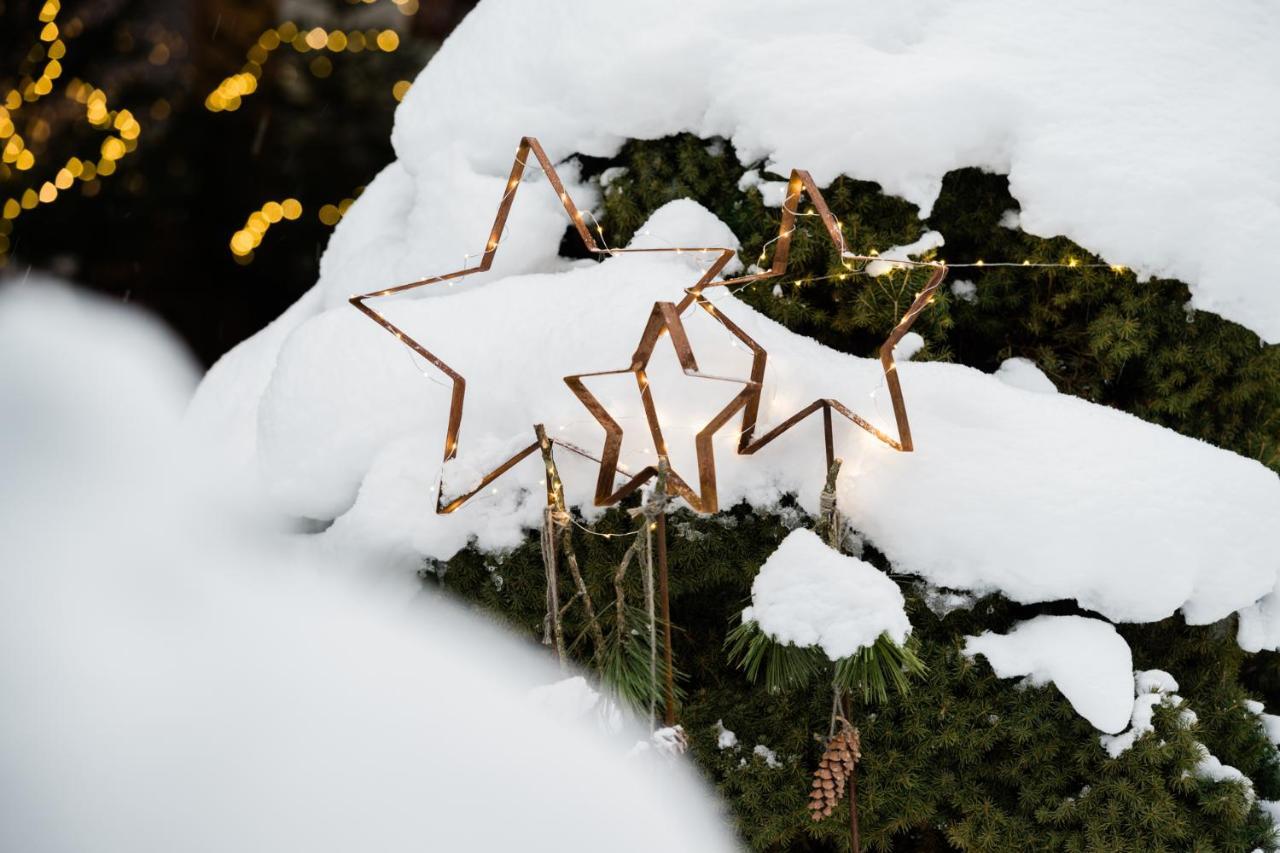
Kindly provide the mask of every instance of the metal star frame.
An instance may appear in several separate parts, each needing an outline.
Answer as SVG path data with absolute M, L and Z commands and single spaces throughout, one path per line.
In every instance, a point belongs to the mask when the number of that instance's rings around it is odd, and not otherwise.
M 753 441 L 756 428 L 767 360 L 767 352 L 752 340 L 746 343 L 754 354 L 750 377 L 758 392 L 744 409 L 738 452 L 747 456 L 755 453 L 816 411 L 822 410 L 827 467 L 834 461 L 832 413 L 835 412 L 896 450 L 910 453 L 914 447 L 908 416 L 893 351 L 931 300 L 947 274 L 947 266 L 938 264 L 925 285 L 877 351 L 891 397 L 898 437 L 892 437 L 835 399 L 825 398 L 814 401 Z M 690 288 L 677 307 L 681 311 L 691 305 L 706 302 L 703 292 L 710 287 L 736 287 L 785 274 L 801 196 L 807 193 L 831 240 L 842 258 L 867 262 L 878 258 L 846 254 L 844 237 L 841 225 L 831 212 L 820 189 L 808 171 L 796 169 L 790 175 L 771 267 L 763 272 L 717 282 L 705 280 Z
M 642 400 L 650 432 L 659 458 L 668 458 L 668 453 L 646 372 L 658 342 L 664 335 L 669 335 L 679 363 L 684 373 L 692 377 L 739 383 L 745 387 L 696 434 L 695 443 L 699 468 L 698 491 L 694 490 L 685 479 L 673 470 L 668 472 L 668 490 L 682 497 L 697 512 L 715 512 L 717 507 L 716 479 L 712 443 L 715 434 L 739 411 L 759 395 L 758 382 L 704 374 L 699 369 L 676 305 L 669 302 L 657 302 L 653 308 L 629 367 L 622 369 L 567 376 L 564 381 L 605 430 L 606 435 L 595 499 L 597 506 L 616 504 L 659 473 L 657 467 L 648 465 L 615 491 L 612 473 L 617 466 L 624 430 L 583 382 L 583 378 L 630 373 L 634 375 Z M 750 342 L 749 338 L 708 303 L 707 309 L 744 342 Z
M 447 363 L 368 304 L 369 300 L 392 296 L 410 290 L 453 280 L 490 270 L 517 191 L 531 152 L 559 198 L 583 245 L 593 254 L 606 256 L 643 253 L 714 253 L 717 257 L 690 291 L 701 292 L 735 256 L 734 250 L 725 247 L 616 249 L 597 245 L 580 210 L 568 194 L 552 163 L 536 138 L 522 137 L 483 253 L 477 265 L 408 283 L 351 297 L 350 303 L 447 376 L 453 385 L 444 445 L 443 463 L 457 457 L 466 389 L 466 379 Z M 536 439 L 484 475 L 476 486 L 465 493 L 446 500 L 442 478 L 437 490 L 436 513 L 441 514 L 453 512 L 525 458 L 540 450 Z M 576 454 L 597 462 L 602 462 L 583 449 L 554 438 L 555 443 Z M 611 486 L 615 474 L 613 465 L 602 463 L 600 478 Z

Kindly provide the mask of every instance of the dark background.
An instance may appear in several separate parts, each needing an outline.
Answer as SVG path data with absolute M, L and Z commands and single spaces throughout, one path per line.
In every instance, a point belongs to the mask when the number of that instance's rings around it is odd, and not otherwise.
M 389 141 L 396 101 L 395 84 L 412 79 L 476 0 L 64 0 L 0 0 L 0 104 L 18 108 L 0 113 L 0 180 L 0 212 L 11 198 L 20 209 L 16 218 L 0 219 L 0 276 L 21 277 L 29 269 L 46 270 L 111 296 L 150 308 L 178 331 L 205 365 L 273 319 L 312 284 L 339 205 L 354 196 L 394 156 Z M 271 224 L 253 254 L 236 257 L 230 240 L 266 202 L 300 201 L 300 218 Z M 73 158 L 100 165 L 104 139 L 127 140 L 130 114 L 138 125 L 136 148 L 117 160 L 114 174 L 85 180 L 83 174 L 58 190 L 58 174 Z M 227 77 L 257 72 L 257 90 L 241 97 L 237 110 L 211 110 L 207 99 Z M 262 45 L 291 32 L 288 21 L 304 36 L 319 27 L 346 47 L 297 50 L 290 41 L 268 51 Z M 106 95 L 106 126 L 92 124 L 84 96 L 95 89 Z M 353 50 L 359 32 L 370 43 L 387 30 L 390 49 Z M 22 209 L 23 195 L 39 194 L 57 188 L 56 198 Z M 15 134 L 32 156 L 26 168 L 13 155 Z M 34 90 L 43 75 L 50 80 L 47 95 Z

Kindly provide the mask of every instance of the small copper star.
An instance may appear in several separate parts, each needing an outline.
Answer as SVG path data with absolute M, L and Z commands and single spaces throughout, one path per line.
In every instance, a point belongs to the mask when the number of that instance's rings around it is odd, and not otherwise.
M 617 465 L 623 437 L 623 429 L 583 382 L 583 378 L 633 373 L 640 392 L 651 437 L 659 458 L 668 458 L 667 448 L 651 391 L 646 371 L 659 340 L 665 335 L 669 336 L 679 364 L 685 374 L 692 377 L 740 383 L 744 388 L 696 434 L 695 442 L 698 470 L 698 487 L 696 492 L 688 481 L 673 470 L 668 473 L 668 490 L 685 500 L 696 512 L 713 513 L 718 509 L 713 442 L 715 434 L 759 393 L 757 382 L 703 374 L 699 369 L 676 305 L 669 302 L 659 302 L 654 305 L 630 365 L 626 368 L 565 377 L 565 382 L 605 430 L 605 440 L 594 502 L 601 507 L 616 504 L 658 473 L 656 466 L 647 466 L 618 489 L 614 490 L 612 473 Z M 742 339 L 750 340 L 708 303 L 705 308 Z

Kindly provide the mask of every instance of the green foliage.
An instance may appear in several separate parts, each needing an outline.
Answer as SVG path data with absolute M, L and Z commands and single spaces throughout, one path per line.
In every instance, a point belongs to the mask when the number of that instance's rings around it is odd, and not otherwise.
M 619 631 L 616 622 L 608 637 L 602 681 L 619 698 L 642 715 L 652 704 L 660 709 L 664 706 L 662 674 L 664 663 L 664 622 L 659 618 L 655 619 L 656 630 L 657 680 L 652 677 L 651 665 L 652 655 L 647 633 L 648 617 L 644 609 L 628 607 L 627 630 Z M 674 691 L 677 707 L 686 697 L 681 684 L 687 676 L 676 665 L 674 673 L 676 682 Z M 635 626 L 644 626 L 643 630 Z
M 1235 645 L 1232 623 L 1190 628 L 1175 618 L 1158 624 L 1121 626 L 1140 668 L 1163 667 L 1180 679 L 1182 695 L 1199 720 L 1187 728 L 1174 708 L 1159 708 L 1154 732 L 1113 761 L 1101 747 L 1095 730 L 1078 716 L 1053 686 L 1033 687 L 995 677 L 985 661 L 962 656 L 964 637 L 987 629 L 1001 631 L 1039 611 L 1070 612 L 1069 608 L 1025 608 L 993 596 L 940 618 L 924 606 L 921 587 L 908 583 L 903 588 L 914 629 L 914 649 L 928 676 L 914 681 L 909 695 L 857 711 L 865 752 L 859 768 L 859 804 L 864 843 L 878 851 L 1151 850 L 1251 851 L 1267 842 L 1271 824 L 1235 784 L 1204 782 L 1189 774 L 1200 758 L 1198 743 L 1253 778 L 1260 798 L 1280 796 L 1276 757 L 1253 715 L 1245 711 L 1238 672 L 1246 657 Z M 800 517 L 792 506 L 756 515 L 743 506 L 704 520 L 683 512 L 672 516 L 670 554 L 676 661 L 685 673 L 681 721 L 690 735 L 692 755 L 732 806 L 745 844 L 759 850 L 847 850 L 847 809 L 816 825 L 805 810 L 810 779 L 830 718 L 830 692 L 793 675 L 769 676 L 767 657 L 756 657 L 760 684 L 728 663 L 723 652 L 759 567 Z M 535 536 L 527 544 L 500 557 L 467 550 L 450 562 L 443 582 L 449 590 L 504 615 L 532 639 L 542 635 L 542 567 Z M 597 602 L 610 600 L 613 573 L 627 543 L 578 534 L 575 539 L 585 576 Z M 721 751 L 716 744 L 716 721 L 736 732 L 742 745 Z M 636 644 L 636 677 L 647 680 L 647 639 Z M 624 532 L 622 513 L 608 513 L 599 525 L 601 531 Z M 782 766 L 770 767 L 751 747 L 763 743 L 778 754 Z M 575 657 L 589 667 L 590 643 L 581 643 Z M 586 628 L 571 610 L 568 618 L 574 636 Z M 807 657 L 810 679 L 826 662 Z M 627 618 L 637 628 L 646 624 L 638 613 Z M 883 567 L 884 560 L 873 552 L 863 555 Z
M 762 632 L 754 621 L 744 619 L 726 635 L 725 646 L 729 662 L 743 670 L 751 683 L 763 683 L 767 691 L 775 693 L 807 686 L 821 673 L 828 669 L 830 661 L 818 649 L 777 642 Z
M 909 676 L 923 676 L 928 670 L 916 654 L 914 639 L 909 638 L 905 645 L 900 645 L 883 633 L 872 646 L 860 648 L 854 655 L 833 662 L 818 648 L 797 646 L 776 641 L 763 632 L 753 620 L 741 622 L 727 633 L 725 644 L 729 661 L 743 670 L 752 683 L 762 682 L 771 693 L 808 687 L 818 675 L 829 676 L 828 686 L 861 699 L 865 703 L 881 704 L 888 700 L 890 685 L 897 694 L 906 694 L 910 688 Z
M 890 685 L 898 695 L 905 695 L 910 689 L 910 678 L 927 675 L 927 667 L 916 654 L 917 641 L 910 637 L 902 646 L 895 642 L 886 634 L 882 634 L 872 646 L 859 649 L 855 654 L 836 662 L 833 684 L 837 690 L 861 699 L 864 704 L 882 704 L 888 701 Z

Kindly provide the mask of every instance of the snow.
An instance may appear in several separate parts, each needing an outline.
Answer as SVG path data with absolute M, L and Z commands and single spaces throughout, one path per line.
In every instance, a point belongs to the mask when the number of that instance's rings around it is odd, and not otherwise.
M 533 19 L 511 0 L 484 0 L 433 58 L 398 110 L 393 140 L 398 158 L 374 180 L 334 232 L 315 289 L 279 321 L 223 359 L 205 379 L 189 412 L 194 431 L 221 436 L 281 515 L 334 521 L 315 543 L 409 569 L 473 543 L 484 550 L 511 547 L 541 518 L 540 466 L 534 458 L 513 469 L 485 496 L 449 517 L 432 514 L 449 393 L 432 370 L 345 303 L 348 295 L 457 268 L 480 251 L 520 135 L 538 134 L 552 158 L 614 154 L 626 138 L 650 138 L 682 130 L 728 137 L 743 160 L 779 175 L 804 166 L 823 184 L 841 173 L 872 180 L 928 209 L 947 170 L 970 164 L 1009 172 L 1022 227 L 1040 234 L 1066 234 L 1115 263 L 1190 281 L 1194 303 L 1280 337 L 1280 290 L 1258 274 L 1251 253 L 1280 227 L 1278 118 L 1249 106 L 1269 97 L 1280 61 L 1270 42 L 1280 8 L 1087 3 L 1058 7 L 990 0 L 921 7 L 806 1 L 779 18 L 773 5 L 656 1 L 639 17 L 623 6 L 547 0 Z M 1066 395 L 1034 394 L 958 364 L 904 363 L 899 366 L 917 450 L 898 454 L 841 423 L 836 450 L 846 461 L 839 500 L 855 527 L 900 570 L 957 591 L 1002 592 L 1019 603 L 1071 600 L 1114 621 L 1156 621 L 1177 612 L 1198 625 L 1241 611 L 1240 643 L 1247 648 L 1280 647 L 1280 482 L 1260 464 Z M 621 257 L 596 264 L 557 257 L 566 219 L 545 181 L 533 177 L 517 198 L 492 271 L 382 304 L 387 314 L 468 377 L 467 401 L 453 486 L 494 465 L 539 422 L 579 446 L 599 448 L 600 429 L 560 380 L 568 374 L 626 366 L 653 301 L 678 299 L 705 257 Z M 727 294 L 712 291 L 716 305 L 770 351 L 761 418 L 768 427 L 818 397 L 836 397 L 885 428 L 894 418 L 878 364 L 836 353 L 786 331 Z M 715 441 L 721 506 L 743 501 L 768 509 L 790 492 L 812 513 L 822 481 L 820 420 L 815 417 L 753 457 L 736 457 L 728 428 Z M 651 376 L 678 472 L 692 470 L 692 434 L 737 388 L 684 376 L 661 347 Z M 657 210 L 640 235 L 662 245 L 736 245 L 726 227 L 690 201 Z M 626 430 L 622 461 L 634 470 L 653 461 L 633 383 L 623 376 L 591 382 Z M 707 373 L 746 376 L 747 355 L 700 311 L 687 319 L 699 363 Z M 586 462 L 561 458 L 569 501 L 589 509 L 594 474 Z M 567 189 L 584 210 L 598 205 L 600 189 L 567 161 L 560 170 Z M 778 73 L 785 56 L 804 56 L 810 74 Z M 1205 38 L 1234 45 L 1231 52 L 1204 53 Z M 567 39 L 572 50 L 526 50 Z M 1061 49 L 1040 49 L 1047 31 Z
M 676 758 L 686 752 L 688 747 L 687 737 L 680 725 L 656 729 L 645 739 L 636 742 L 628 754 L 629 758 L 648 756 L 657 756 L 668 760 Z
M 717 748 L 721 750 L 730 749 L 738 745 L 738 739 L 736 733 L 724 727 L 723 720 L 717 720 L 715 727 L 717 738 Z
M 768 207 L 780 208 L 785 201 L 788 185 L 788 181 L 770 181 L 764 179 L 759 170 L 751 169 L 744 172 L 737 183 L 737 189 L 744 191 L 754 188 L 760 192 L 763 204 Z
M 951 282 L 950 288 L 953 295 L 959 300 L 972 303 L 977 301 L 977 286 L 973 281 L 961 279 L 956 279 Z
M 922 600 L 932 613 L 940 619 L 944 618 L 954 611 L 971 609 L 976 602 L 976 598 L 971 594 L 940 589 L 927 584 L 919 584 L 917 588 Z
M 994 375 L 999 379 L 1012 387 L 1038 393 L 1057 393 L 1057 388 L 1053 383 L 1033 361 L 1020 357 L 1015 357 L 1004 360 Z
M 1162 704 L 1179 707 L 1184 704 L 1182 698 L 1176 694 L 1178 684 L 1169 673 L 1159 670 L 1148 670 L 1134 672 L 1134 685 L 1136 696 L 1132 703 L 1132 713 L 1127 730 L 1114 735 L 1102 735 L 1099 740 L 1102 746 L 1112 758 L 1116 758 L 1131 748 L 1138 739 L 1154 731 L 1153 718 L 1155 707 Z M 1195 714 L 1188 709 L 1179 716 L 1184 725 L 1192 725 L 1195 720 Z
M 1266 649 L 1280 649 L 1280 576 L 1271 592 L 1256 603 L 1241 610 L 1238 628 L 1238 644 L 1247 651 L 1254 652 Z
M 763 0 L 712 0 L 694 5 L 676 0 L 654 0 L 640 15 L 629 5 L 546 0 L 532 19 L 517 0 L 485 0 L 462 24 L 418 78 L 398 111 L 393 143 L 417 198 L 438 200 L 446 170 L 505 175 L 511 146 L 523 133 L 542 136 L 553 156 L 613 154 L 626 138 L 651 138 L 684 130 L 729 138 L 744 162 L 763 160 L 774 173 L 807 167 L 823 185 L 840 173 L 876 182 L 927 210 L 937 196 L 943 174 L 956 167 L 975 166 L 1008 173 L 1024 229 L 1042 235 L 1064 234 L 1118 264 L 1191 282 L 1196 306 L 1247 324 L 1272 341 L 1280 339 L 1280 287 L 1256 270 L 1256 253 L 1280 228 L 1280 118 L 1253 105 L 1269 102 L 1280 76 L 1273 36 L 1280 26 L 1280 9 L 1270 4 L 1219 6 L 1191 2 L 1114 4 L 1099 0 L 1057 6 L 993 0 L 915 5 L 816 0 L 788 5 L 785 17 Z M 441 223 L 416 202 L 408 223 L 420 239 L 397 250 L 440 264 L 423 226 Z M 439 243 L 456 247 L 481 238 L 484 228 L 460 218 Z M 1204 51 L 1206 44 L 1231 44 L 1231 50 Z
M 751 605 L 743 610 L 742 621 L 755 621 L 763 632 L 779 642 L 802 647 L 819 646 L 831 660 L 839 660 L 875 643 L 883 633 L 900 645 L 912 631 L 901 590 L 888 576 L 869 564 L 833 550 L 809 529 L 792 530 L 765 562 L 752 585 Z
M 1274 845 L 1280 844 L 1280 801 L 1257 800 L 1257 804 L 1261 809 L 1272 821 L 1277 828 L 1277 834 L 1272 837 L 1272 845 L 1268 849 L 1273 852 L 1278 848 Z M 1260 847 L 1255 853 L 1261 853 Z
M 753 749 L 753 755 L 762 759 L 768 768 L 775 769 L 780 768 L 782 764 L 778 757 L 776 752 L 763 744 L 757 744 Z
M 1268 739 L 1272 744 L 1280 746 L 1280 716 L 1266 713 L 1263 703 L 1253 700 L 1245 700 L 1244 705 L 1251 713 L 1256 715 Z
M 1109 623 L 1087 617 L 1042 615 L 1017 624 L 1009 633 L 1002 635 L 989 632 L 967 637 L 964 652 L 967 656 L 983 655 L 1000 678 L 1025 676 L 1035 685 L 1053 683 L 1077 712 L 1099 730 L 1112 734 L 1122 731 L 1130 721 L 1134 707 L 1134 684 L 1131 652 L 1126 642 Z
M 1029 394 L 970 368 L 938 362 L 900 365 L 917 451 L 897 453 L 841 424 L 836 452 L 846 459 L 840 500 L 852 523 L 899 568 L 954 590 L 999 591 L 1022 603 L 1072 598 L 1114 620 L 1156 621 L 1181 609 L 1191 623 L 1211 622 L 1251 605 L 1275 587 L 1280 549 L 1280 483 L 1261 465 L 1110 409 L 1062 395 Z M 232 443 L 251 433 L 254 470 L 284 514 L 336 521 L 321 537 L 328 547 L 354 547 L 412 567 L 423 557 L 446 558 L 473 539 L 483 549 L 511 547 L 542 517 L 541 467 L 533 459 L 515 468 L 486 496 L 451 516 L 432 514 L 449 390 L 426 377 L 406 349 L 345 303 L 297 324 L 284 338 L 255 412 L 245 404 L 247 363 L 238 349 L 206 378 L 191 414 L 216 425 Z M 573 264 L 559 272 L 506 277 L 391 303 L 385 312 L 468 376 L 468 395 L 457 464 L 485 471 L 514 444 L 531 439 L 534 422 L 583 447 L 600 447 L 600 429 L 560 380 L 567 374 L 626 366 L 653 300 L 675 298 L 698 274 L 695 256 L 622 256 L 597 264 Z M 713 292 L 717 306 L 770 351 L 761 415 L 769 426 L 817 397 L 835 396 L 887 428 L 893 413 L 877 362 L 836 353 L 786 331 L 729 295 Z M 816 417 L 753 457 L 735 456 L 729 430 L 717 436 L 717 470 L 722 507 L 743 499 L 767 508 L 789 491 L 812 513 L 824 476 Z M 691 433 L 727 402 L 735 387 L 682 376 L 668 348 L 659 348 L 650 372 L 678 472 L 693 470 Z M 591 386 L 625 427 L 623 462 L 635 470 L 653 460 L 633 382 L 624 377 L 594 380 Z M 725 226 L 691 201 L 660 209 L 643 230 L 696 245 L 734 245 Z M 700 365 L 708 374 L 745 376 L 748 358 L 709 317 L 697 311 L 686 320 Z M 594 474 L 587 463 L 560 455 L 569 502 L 589 508 Z M 537 200 L 547 187 L 535 183 L 519 197 Z M 573 307 L 572 322 L 558 315 L 561 305 Z M 255 428 L 240 428 L 251 412 Z
M 1280 715 L 1264 714 L 1259 715 L 1265 731 L 1268 738 L 1273 745 L 1280 746 Z
M 936 231 L 927 231 L 912 243 L 902 246 L 895 246 L 879 252 L 879 260 L 868 263 L 866 267 L 866 273 L 874 278 L 904 267 L 902 262 L 919 258 L 926 253 L 942 246 L 945 242 L 943 235 Z
M 915 332 L 907 332 L 894 348 L 893 353 L 895 361 L 909 361 L 916 356 L 926 343 L 923 337 Z
M 614 733 L 623 729 L 625 714 L 616 703 L 604 696 L 581 675 L 575 675 L 549 684 L 538 685 L 527 692 L 528 704 L 554 719 L 567 723 L 578 723 L 587 722 L 608 733 Z
M 0 465 L 0 672 L 0 849 L 30 853 L 82 850 L 110 853 L 250 851 L 598 850 L 606 837 L 611 849 L 737 849 L 717 803 L 685 762 L 627 762 L 626 748 L 645 731 L 631 720 L 614 736 L 535 712 L 529 689 L 564 677 L 544 655 L 438 598 L 424 596 L 411 577 L 374 584 L 374 566 L 306 548 L 238 512 L 247 502 L 220 478 L 226 471 L 205 447 L 178 432 L 194 376 L 189 361 L 157 324 L 132 311 L 34 279 L 27 287 L 0 286 Z M 664 818 L 631 826 L 637 808 Z
M 1229 782 L 1241 786 L 1249 803 L 1253 802 L 1256 796 L 1252 781 L 1241 771 L 1233 766 L 1225 765 L 1202 744 L 1197 744 L 1201 757 L 1192 774 L 1200 779 L 1218 783 Z

